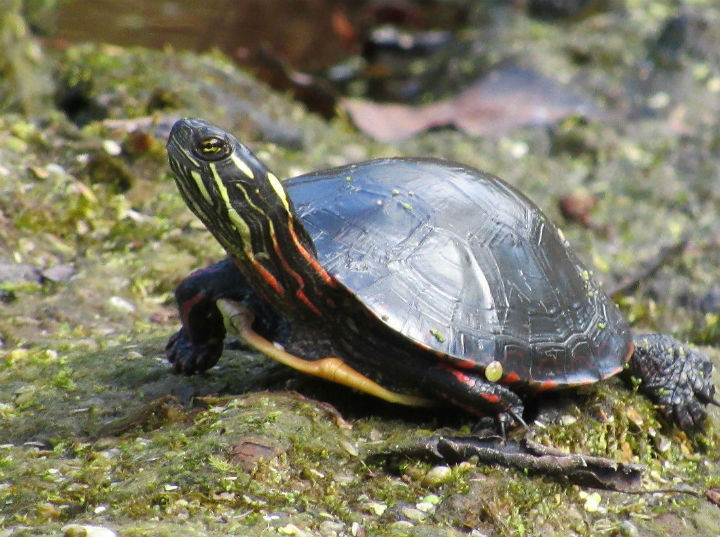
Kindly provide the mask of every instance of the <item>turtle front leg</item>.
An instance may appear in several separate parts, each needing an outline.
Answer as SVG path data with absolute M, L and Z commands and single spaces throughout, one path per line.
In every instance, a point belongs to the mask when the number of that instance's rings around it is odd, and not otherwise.
M 176 372 L 188 375 L 207 370 L 216 364 L 223 352 L 223 343 L 226 332 L 222 315 L 215 304 L 219 298 L 228 298 L 242 303 L 254 311 L 257 319 L 257 328 L 261 333 L 274 335 L 279 329 L 281 321 L 259 297 L 253 293 L 231 259 L 226 259 L 208 267 L 194 272 L 181 282 L 175 291 L 175 295 L 183 327 L 170 338 L 166 346 L 166 356 L 173 365 Z
M 626 376 L 634 377 L 641 380 L 640 389 L 652 400 L 658 404 L 664 416 L 675 423 L 686 432 L 701 428 L 701 424 L 706 416 L 705 406 L 709 403 L 720 405 L 714 398 L 715 388 L 712 382 L 712 363 L 707 356 L 683 344 L 671 336 L 659 334 L 645 334 L 634 337 L 635 350 L 625 371 Z

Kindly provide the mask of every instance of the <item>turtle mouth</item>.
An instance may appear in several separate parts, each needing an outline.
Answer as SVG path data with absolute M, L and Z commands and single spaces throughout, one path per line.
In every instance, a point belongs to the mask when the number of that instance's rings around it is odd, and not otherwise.
M 170 166 L 175 175 L 185 177 L 188 175 L 189 169 L 200 169 L 200 164 L 190 153 L 191 142 L 196 120 L 186 119 L 181 119 L 174 124 L 169 135 L 166 147 Z
M 195 137 L 196 132 L 202 137 L 212 135 L 223 138 L 225 133 L 221 129 L 209 122 L 201 119 L 193 118 L 183 118 L 176 121 L 171 129 L 168 139 L 168 146 L 174 141 L 189 145 Z

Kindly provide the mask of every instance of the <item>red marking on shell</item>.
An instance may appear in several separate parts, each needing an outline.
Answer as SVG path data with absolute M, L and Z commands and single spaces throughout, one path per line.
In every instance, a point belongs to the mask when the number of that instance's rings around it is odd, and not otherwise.
M 326 304 L 332 308 L 335 308 L 336 306 L 336 305 L 333 299 L 328 297 L 327 299 L 326 297 Z
M 630 359 L 634 352 L 634 343 L 630 342 L 628 347 L 628 351 L 625 357 L 624 356 L 623 364 L 627 363 Z
M 474 362 L 470 360 L 460 360 L 462 361 L 453 362 L 455 366 L 461 369 L 470 369 L 475 368 L 477 364 Z
M 517 382 L 521 380 L 519 375 L 516 371 L 512 371 L 507 374 L 502 379 L 503 383 L 513 383 Z
M 557 382 L 552 380 L 548 380 L 541 382 L 538 388 L 538 391 L 543 391 L 552 389 L 556 387 L 557 386 Z
M 320 310 L 314 305 L 304 293 L 301 289 L 298 289 L 296 293 L 297 298 L 299 299 L 307 306 L 317 315 L 322 315 Z

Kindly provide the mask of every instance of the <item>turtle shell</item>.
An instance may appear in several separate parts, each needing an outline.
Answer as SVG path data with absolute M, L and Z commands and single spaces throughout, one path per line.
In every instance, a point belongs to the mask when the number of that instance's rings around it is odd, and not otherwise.
M 504 383 L 539 389 L 589 384 L 619 372 L 633 347 L 628 325 L 611 299 L 602 291 L 559 232 L 532 201 L 499 178 L 462 165 L 434 159 L 393 159 L 370 161 L 304 175 L 284 182 L 297 211 L 315 245 L 319 262 L 383 323 L 459 368 L 482 370 L 494 360 L 502 365 Z

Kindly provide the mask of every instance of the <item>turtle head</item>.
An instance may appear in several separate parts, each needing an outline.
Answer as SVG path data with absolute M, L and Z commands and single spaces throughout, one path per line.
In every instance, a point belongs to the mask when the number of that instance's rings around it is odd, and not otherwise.
M 241 259 L 253 256 L 267 249 L 273 230 L 295 219 L 292 205 L 282 184 L 257 158 L 249 149 L 232 135 L 205 121 L 197 119 L 180 119 L 172 128 L 167 144 L 169 163 L 175 177 L 176 183 L 186 203 L 218 240 L 232 258 Z

